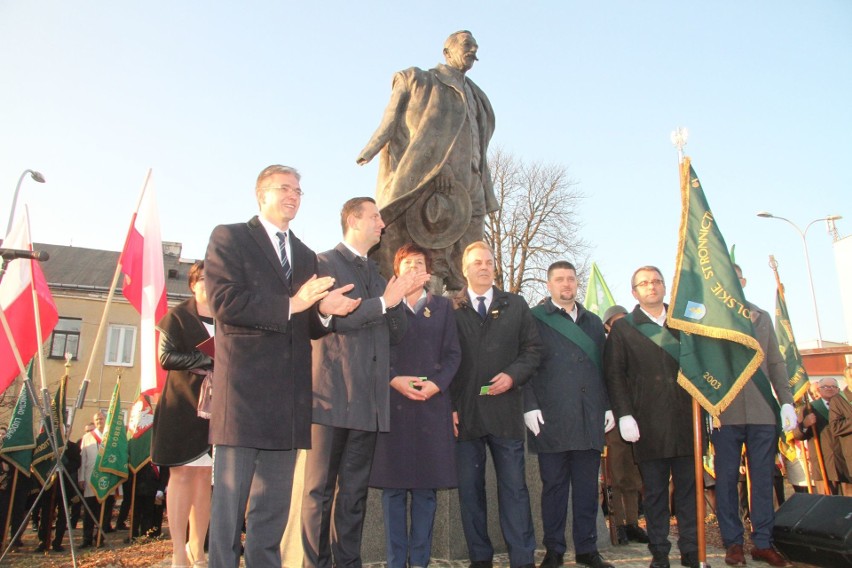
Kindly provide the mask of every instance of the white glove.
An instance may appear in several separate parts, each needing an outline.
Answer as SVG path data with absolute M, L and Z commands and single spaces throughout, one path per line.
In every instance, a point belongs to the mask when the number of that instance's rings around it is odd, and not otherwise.
M 540 424 L 544 424 L 543 416 L 542 415 L 541 410 L 537 409 L 524 413 L 524 421 L 526 426 L 535 436 L 539 435 L 540 431 Z
M 627 415 L 619 418 L 619 431 L 623 439 L 627 442 L 636 442 L 640 437 L 638 425 L 632 415 Z
M 789 432 L 796 428 L 798 421 L 797 415 L 794 408 L 791 404 L 782 404 L 780 411 L 780 415 L 783 432 Z
M 615 421 L 613 413 L 610 409 L 605 412 L 605 421 L 604 425 L 605 429 L 605 434 L 612 430 L 615 426 Z

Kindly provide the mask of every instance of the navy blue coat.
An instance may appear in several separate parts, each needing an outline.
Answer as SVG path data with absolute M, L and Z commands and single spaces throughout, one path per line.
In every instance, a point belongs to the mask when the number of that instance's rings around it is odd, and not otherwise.
M 389 380 L 397 376 L 424 376 L 437 385 L 441 392 L 426 401 L 414 401 L 402 395 L 396 389 L 390 388 L 390 432 L 379 432 L 370 479 L 370 486 L 384 488 L 415 489 L 456 487 L 455 444 L 452 422 L 452 408 L 449 388 L 460 362 L 461 355 L 455 318 L 450 299 L 429 294 L 427 302 L 416 315 L 406 307 L 405 312 L 408 321 L 406 333 L 399 344 L 391 347 Z
M 592 449 L 602 451 L 604 444 L 604 413 L 610 408 L 601 368 L 579 346 L 547 324 L 536 318 L 540 337 L 544 345 L 540 366 L 524 390 L 525 411 L 540 409 L 544 422 L 537 437 L 528 432 L 528 445 L 532 452 L 560 452 Z M 578 313 L 576 325 L 592 339 L 601 358 L 606 337 L 601 319 L 577 303 Z M 543 306 L 549 315 L 559 310 L 549 299 Z

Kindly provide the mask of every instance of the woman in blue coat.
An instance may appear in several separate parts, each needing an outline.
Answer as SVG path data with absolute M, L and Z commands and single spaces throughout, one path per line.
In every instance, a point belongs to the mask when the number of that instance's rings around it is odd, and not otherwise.
M 454 314 L 450 300 L 421 289 L 406 298 L 407 331 L 400 343 L 391 347 L 390 362 L 390 431 L 378 435 L 369 485 L 383 489 L 382 498 L 387 549 L 387 568 L 426 567 L 429 563 L 436 506 L 436 489 L 456 487 L 455 446 L 449 385 L 459 365 L 461 356 Z M 396 252 L 393 271 L 398 275 L 411 271 L 431 273 L 431 256 L 429 251 L 415 244 L 406 244 Z M 411 527 L 407 522 L 409 515 L 409 494 Z

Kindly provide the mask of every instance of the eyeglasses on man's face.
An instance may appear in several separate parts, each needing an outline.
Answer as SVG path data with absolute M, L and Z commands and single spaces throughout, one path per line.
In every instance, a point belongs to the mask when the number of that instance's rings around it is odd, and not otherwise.
M 632 288 L 645 288 L 649 286 L 661 286 L 665 283 L 660 279 L 654 279 L 652 280 L 644 280 L 637 283 Z
M 295 195 L 300 197 L 304 195 L 304 192 L 300 188 L 296 188 L 285 185 L 280 186 L 269 186 L 264 189 L 270 191 L 275 191 L 286 194 L 290 194 Z

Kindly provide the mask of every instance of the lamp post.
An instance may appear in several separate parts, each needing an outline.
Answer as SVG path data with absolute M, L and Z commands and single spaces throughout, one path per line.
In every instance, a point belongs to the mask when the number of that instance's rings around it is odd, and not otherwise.
M 821 218 L 816 219 L 808 223 L 803 231 L 794 223 L 788 219 L 774 215 L 765 211 L 757 212 L 757 217 L 778 219 L 786 222 L 794 228 L 799 234 L 802 240 L 805 256 L 806 266 L 812 299 L 817 329 L 817 343 L 820 348 L 823 344 L 818 310 L 810 263 L 808 247 L 806 239 L 806 235 L 810 227 L 815 223 L 822 221 L 830 222 L 838 220 L 843 217 L 839 215 L 831 215 Z
M 17 183 L 12 202 L 9 219 L 6 231 L 6 237 L 10 233 L 17 201 L 21 185 L 25 177 L 29 174 L 33 180 L 39 183 L 45 183 L 45 178 L 40 172 L 29 169 L 26 169 L 21 175 Z

